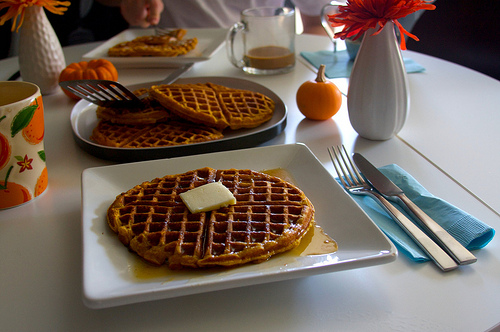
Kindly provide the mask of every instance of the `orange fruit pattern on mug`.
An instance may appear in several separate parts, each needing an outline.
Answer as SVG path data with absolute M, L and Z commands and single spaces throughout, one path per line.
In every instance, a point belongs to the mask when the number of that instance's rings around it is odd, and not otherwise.
M 37 109 L 36 109 L 30 122 L 22 131 L 23 136 L 28 143 L 35 145 L 39 143 L 43 140 L 44 134 L 44 121 L 43 106 L 41 96 L 37 98 L 38 105 Z M 36 103 L 31 104 L 35 105 Z
M 40 195 L 40 194 L 44 192 L 47 187 L 48 183 L 48 174 L 46 166 L 42 171 L 40 176 L 37 181 L 34 192 L 35 197 Z
M 7 138 L 2 134 L 0 132 L 0 170 L 4 168 L 7 164 L 10 159 L 11 152 L 11 148 Z
M 28 201 L 31 200 L 31 196 L 28 190 L 23 186 L 13 182 L 8 182 L 7 189 L 0 189 L 0 208 L 6 208 L 14 206 L 19 205 Z M 5 186 L 5 181 L 0 180 L 0 185 Z

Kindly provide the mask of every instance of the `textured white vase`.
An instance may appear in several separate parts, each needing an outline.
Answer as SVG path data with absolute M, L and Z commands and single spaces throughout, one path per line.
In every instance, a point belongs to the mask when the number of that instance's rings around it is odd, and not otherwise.
M 58 88 L 58 78 L 60 73 L 65 67 L 65 58 L 59 40 L 42 7 L 36 5 L 26 8 L 24 21 L 20 30 L 19 45 L 19 64 L 21 76 L 24 81 L 31 82 L 39 86 L 42 94 L 50 94 L 56 92 Z
M 406 71 L 392 21 L 388 22 L 378 35 L 372 35 L 377 29 L 370 29 L 365 34 L 354 63 L 349 81 L 348 94 L 347 99 L 349 116 L 351 124 L 358 134 L 365 138 L 373 140 L 386 140 L 397 134 L 402 128 L 409 112 L 409 86 Z

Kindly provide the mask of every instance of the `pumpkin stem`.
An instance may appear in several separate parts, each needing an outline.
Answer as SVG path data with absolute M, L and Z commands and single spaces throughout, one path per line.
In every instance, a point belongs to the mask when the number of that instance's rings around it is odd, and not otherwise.
M 315 81 L 319 83 L 326 83 L 327 81 L 326 77 L 325 76 L 325 68 L 326 68 L 324 64 L 321 64 L 318 70 L 317 76 Z

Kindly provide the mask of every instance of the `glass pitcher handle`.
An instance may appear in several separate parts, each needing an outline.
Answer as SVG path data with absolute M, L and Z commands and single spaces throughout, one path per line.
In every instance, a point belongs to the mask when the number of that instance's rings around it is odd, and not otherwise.
M 234 66 L 238 68 L 243 68 L 245 65 L 243 59 L 237 59 L 235 55 L 234 48 L 234 42 L 236 35 L 244 30 L 245 30 L 245 26 L 242 22 L 238 22 L 233 25 L 230 29 L 227 35 L 226 40 L 226 47 L 227 55 L 229 59 Z
M 327 17 L 329 13 L 330 14 L 338 12 L 338 6 L 347 4 L 345 3 L 347 2 L 335 1 L 331 1 L 331 2 L 323 6 L 321 12 L 321 23 L 325 31 L 331 40 L 334 46 L 334 52 L 336 52 L 337 45 L 334 36 L 335 33 L 332 27 L 331 22 L 329 22 Z

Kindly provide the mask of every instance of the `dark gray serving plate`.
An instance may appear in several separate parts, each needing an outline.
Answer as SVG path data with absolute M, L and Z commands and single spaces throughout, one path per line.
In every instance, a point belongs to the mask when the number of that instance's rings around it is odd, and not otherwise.
M 175 83 L 203 83 L 210 82 L 233 88 L 250 90 L 262 93 L 273 99 L 276 105 L 275 111 L 271 120 L 255 128 L 224 131 L 224 138 L 219 140 L 185 145 L 150 148 L 117 148 L 100 145 L 90 140 L 92 132 L 98 122 L 95 110 L 97 106 L 84 100 L 79 101 L 74 107 L 71 114 L 71 123 L 75 141 L 81 148 L 90 154 L 103 159 L 122 162 L 126 162 L 168 158 L 212 152 L 245 148 L 256 146 L 273 138 L 282 132 L 286 126 L 287 108 L 283 101 L 271 90 L 257 83 L 242 79 L 226 77 L 194 77 L 178 79 Z M 132 90 L 153 85 L 158 82 L 150 82 L 127 87 Z

